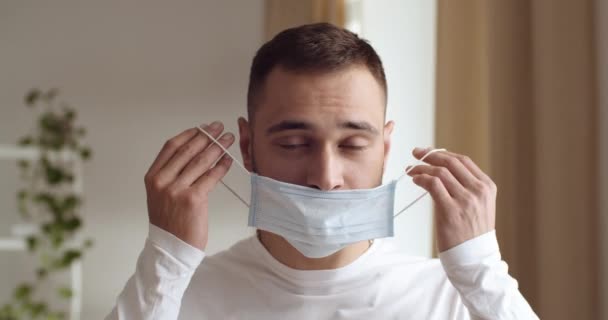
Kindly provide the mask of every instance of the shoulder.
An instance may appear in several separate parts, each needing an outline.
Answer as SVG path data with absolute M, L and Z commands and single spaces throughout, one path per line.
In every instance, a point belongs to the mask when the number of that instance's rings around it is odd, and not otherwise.
M 413 255 L 409 255 L 398 248 L 391 240 L 381 239 L 375 252 L 370 256 L 371 268 L 378 268 L 403 280 L 416 282 L 420 279 L 425 279 L 424 284 L 429 285 L 442 287 L 450 284 L 445 271 L 439 259 Z
M 247 237 L 247 238 L 240 240 L 229 248 L 209 256 L 205 258 L 195 273 L 200 274 L 211 273 L 218 274 L 234 272 L 238 269 L 240 274 L 242 269 L 249 268 L 256 263 L 255 255 L 253 251 L 254 246 L 251 243 L 256 239 L 253 237 Z
M 438 258 L 433 258 L 408 255 L 398 248 L 388 241 L 384 241 L 373 259 L 377 264 L 374 268 L 381 270 L 384 281 L 391 284 L 392 291 L 399 297 L 403 297 L 417 305 L 427 305 L 429 297 L 432 297 L 434 306 L 444 306 L 459 313 L 464 312 L 459 293 L 450 281 L 444 268 L 441 262 Z
M 252 238 L 250 237 L 239 241 L 229 248 L 218 253 L 205 257 L 202 262 L 196 270 L 190 282 L 185 298 L 194 297 L 200 302 L 200 297 L 213 296 L 219 293 L 230 294 L 232 290 L 240 290 L 247 283 L 246 279 L 252 277 L 251 273 L 252 269 L 256 264 L 255 254 L 251 250 L 251 244 Z
M 255 277 L 251 274 L 252 266 L 256 265 L 255 253 L 251 250 L 251 244 L 252 238 L 246 238 L 236 243 L 231 247 L 216 254 L 207 256 L 197 268 L 183 297 L 180 315 L 180 319 L 214 319 L 221 318 L 228 308 L 239 301 L 243 301 L 243 297 L 251 294 L 249 289 L 252 277 Z

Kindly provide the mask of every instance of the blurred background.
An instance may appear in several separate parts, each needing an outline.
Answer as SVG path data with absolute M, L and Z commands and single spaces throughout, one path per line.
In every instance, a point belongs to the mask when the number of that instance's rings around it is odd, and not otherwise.
M 608 163 L 608 2 L 600 0 L 561 1 L 405 0 L 315 0 L 101 1 L 85 3 L 71 0 L 47 1 L 0 1 L 0 309 L 26 301 L 32 310 L 45 301 L 71 319 L 101 319 L 110 311 L 120 290 L 133 272 L 148 229 L 143 177 L 165 140 L 194 125 L 220 120 L 234 133 L 238 116 L 246 115 L 246 92 L 250 62 L 258 47 L 284 28 L 323 20 L 348 28 L 369 40 L 384 61 L 389 88 L 388 117 L 396 122 L 395 143 L 384 178 L 396 178 L 411 161 L 410 150 L 416 146 L 438 146 L 471 156 L 495 180 L 499 188 L 497 230 L 502 253 L 526 298 L 542 319 L 608 319 L 608 171 L 602 164 Z M 71 289 L 56 293 L 39 290 L 36 297 L 20 284 L 40 277 L 38 266 L 50 260 L 31 237 L 48 219 L 24 219 L 18 191 L 29 185 L 17 165 L 25 159 L 35 164 L 44 146 L 22 140 L 24 136 L 44 137 L 53 127 L 64 133 L 81 127 L 86 129 L 78 145 L 90 147 L 90 160 L 81 147 L 69 149 L 63 163 L 71 175 L 60 191 L 73 190 L 83 204 L 60 209 L 78 223 L 63 223 L 64 233 L 49 227 L 48 236 L 65 236 L 65 248 L 82 248 L 83 258 L 68 258 L 47 287 Z M 246 226 L 247 209 L 226 190 L 218 186 L 211 197 L 209 253 L 215 253 L 252 234 Z M 395 241 L 407 254 L 434 257 L 432 204 L 428 197 L 397 219 Z M 233 168 L 225 181 L 246 196 L 248 178 Z M 421 190 L 405 186 L 401 192 L 403 204 L 416 197 Z M 40 120 L 49 104 L 64 118 Z M 80 245 L 91 238 L 93 246 Z M 65 103 L 73 113 L 62 111 Z

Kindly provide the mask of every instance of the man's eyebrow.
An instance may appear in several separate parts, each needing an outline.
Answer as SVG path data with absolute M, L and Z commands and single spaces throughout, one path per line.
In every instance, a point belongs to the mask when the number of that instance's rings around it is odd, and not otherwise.
M 274 125 L 273 125 L 266 130 L 267 135 L 279 132 L 293 130 L 310 130 L 314 128 L 314 125 L 310 123 L 305 121 L 293 120 L 284 120 Z M 338 127 L 343 129 L 347 129 L 365 131 L 372 134 L 377 135 L 379 131 L 369 123 L 365 121 L 347 121 L 339 123 Z
M 365 121 L 348 121 L 340 123 L 339 127 L 347 129 L 352 129 L 357 130 L 366 131 L 372 134 L 376 135 L 378 134 L 378 130 L 369 123 Z
M 285 120 L 269 127 L 266 131 L 266 135 L 270 134 L 284 131 L 293 130 L 309 130 L 313 128 L 312 124 L 304 121 L 290 120 Z

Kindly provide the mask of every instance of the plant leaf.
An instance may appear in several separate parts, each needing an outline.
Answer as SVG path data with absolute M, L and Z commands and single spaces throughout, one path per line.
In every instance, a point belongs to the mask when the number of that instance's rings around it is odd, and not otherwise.
M 48 312 L 48 307 L 46 303 L 41 302 L 38 302 L 30 304 L 29 308 L 30 314 L 33 318 L 35 318 L 43 314 Z
M 58 289 L 58 291 L 59 295 L 63 298 L 68 298 L 68 299 L 72 297 L 73 295 L 72 289 L 68 287 L 62 287 Z
M 44 99 L 50 102 L 59 94 L 59 90 L 56 88 L 50 88 L 44 95 Z
M 92 153 L 91 149 L 87 147 L 84 147 L 80 149 L 80 155 L 83 160 L 87 160 L 91 158 L 92 154 Z
M 29 299 L 33 290 L 33 288 L 28 284 L 23 283 L 16 287 L 13 294 L 15 299 L 21 301 Z
M 94 245 L 94 241 L 90 238 L 89 238 L 85 240 L 84 245 L 85 248 L 90 248 Z
M 47 183 L 50 185 L 56 185 L 62 182 L 66 176 L 62 170 L 58 168 L 49 165 L 45 167 L 45 171 Z
M 81 257 L 82 255 L 81 251 L 73 249 L 68 249 L 64 254 L 62 259 L 61 264 L 62 267 L 66 267 L 70 265 L 75 261 Z
M 21 169 L 28 169 L 30 165 L 30 162 L 26 160 L 20 160 L 16 163 L 18 163 L 18 167 Z
M 63 226 L 67 231 L 72 232 L 73 232 L 78 229 L 81 225 L 81 220 L 77 217 L 73 217 L 64 222 Z
M 36 272 L 38 279 L 42 279 L 46 278 L 48 274 L 48 270 L 44 268 L 38 268 L 36 271 Z
M 73 210 L 79 206 L 80 205 L 80 201 L 79 197 L 73 194 L 66 196 L 63 200 L 62 204 L 62 208 L 63 210 L 68 212 Z
M 74 120 L 76 117 L 76 113 L 73 109 L 69 108 L 66 108 L 64 111 L 64 116 L 65 120 L 70 121 Z
M 48 314 L 46 320 L 63 320 L 66 318 L 66 314 L 63 312 L 58 312 L 54 313 Z
M 25 200 L 28 196 L 28 191 L 24 189 L 20 189 L 22 190 L 19 190 L 17 194 L 17 198 L 20 200 Z
M 34 106 L 37 101 L 40 97 L 41 96 L 41 92 L 39 89 L 35 89 L 35 88 L 29 91 L 24 98 L 24 101 L 26 105 L 31 107 Z
M 33 141 L 32 137 L 28 136 L 26 136 L 19 139 L 18 144 L 18 145 L 23 146 L 27 146 L 32 144 L 33 142 Z
M 37 237 L 35 236 L 28 236 L 26 240 L 27 246 L 29 251 L 31 252 L 35 250 L 38 246 L 39 241 Z

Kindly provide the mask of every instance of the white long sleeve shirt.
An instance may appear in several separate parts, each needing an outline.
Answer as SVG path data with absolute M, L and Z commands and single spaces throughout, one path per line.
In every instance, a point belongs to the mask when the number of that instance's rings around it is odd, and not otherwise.
M 226 251 L 205 258 L 205 253 L 151 224 L 145 247 L 138 260 L 135 273 L 126 284 L 107 320 L 161 319 L 165 320 L 222 319 L 539 319 L 518 290 L 517 281 L 508 275 L 506 262 L 502 262 L 494 230 L 470 240 L 440 254 L 438 260 L 403 255 L 389 240 L 377 239 L 363 255 L 347 266 L 331 270 L 306 271 L 291 269 L 274 259 L 256 237 L 245 238 Z

